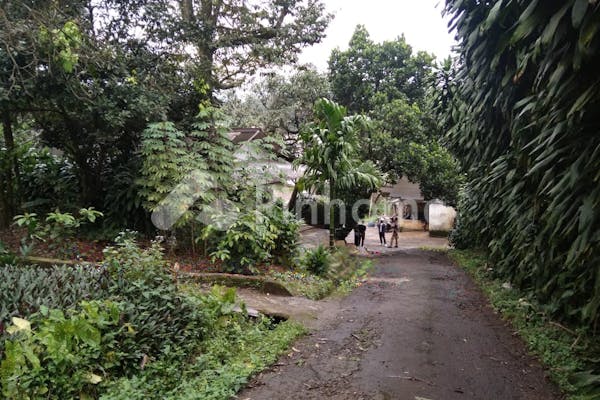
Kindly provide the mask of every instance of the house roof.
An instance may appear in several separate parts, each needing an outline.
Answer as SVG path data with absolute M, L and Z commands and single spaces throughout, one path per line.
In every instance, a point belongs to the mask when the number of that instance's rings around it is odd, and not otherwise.
M 267 136 L 260 128 L 235 128 L 227 134 L 233 143 L 237 144 L 258 139 L 261 139 Z

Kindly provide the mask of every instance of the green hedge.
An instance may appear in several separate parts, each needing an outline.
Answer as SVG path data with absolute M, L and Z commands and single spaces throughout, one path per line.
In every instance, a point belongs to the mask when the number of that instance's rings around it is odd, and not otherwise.
M 445 122 L 453 150 L 469 174 L 460 204 L 457 231 L 452 235 L 458 246 L 482 245 L 488 247 L 491 260 L 498 275 L 531 293 L 555 316 L 593 328 L 597 326 L 600 315 L 600 140 L 600 73 L 600 3 L 583 0 L 550 1 L 500 0 L 485 2 L 446 0 L 446 10 L 451 14 L 460 44 L 460 57 L 455 66 L 458 72 L 444 93 L 450 96 Z

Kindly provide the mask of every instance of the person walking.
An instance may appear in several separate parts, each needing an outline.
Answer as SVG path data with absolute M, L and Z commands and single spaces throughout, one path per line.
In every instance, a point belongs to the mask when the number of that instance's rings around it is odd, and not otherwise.
M 364 243 L 366 235 L 366 230 L 367 228 L 363 221 L 361 220 L 357 226 L 359 234 L 359 245 L 360 247 L 364 247 Z
M 379 235 L 380 245 L 384 246 L 387 245 L 385 234 L 387 229 L 387 225 L 383 216 L 378 220 L 377 226 Z
M 398 235 L 399 231 L 398 216 L 394 215 L 391 220 L 392 230 L 392 236 L 390 242 L 390 246 L 388 247 L 392 247 L 398 248 Z M 393 247 L 394 242 L 395 240 L 395 247 L 394 245 Z

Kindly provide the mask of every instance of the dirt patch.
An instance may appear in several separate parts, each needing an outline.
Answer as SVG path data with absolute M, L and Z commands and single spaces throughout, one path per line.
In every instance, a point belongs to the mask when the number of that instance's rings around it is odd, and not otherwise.
M 452 265 L 442 254 L 412 250 L 379 259 L 370 279 L 339 303 L 339 307 L 309 336 L 296 343 L 293 350 L 272 369 L 256 377 L 237 397 L 245 400 L 290 399 L 423 399 L 440 400 L 469 399 L 506 399 L 549 400 L 562 398 L 557 389 L 548 382 L 539 363 L 526 352 L 524 345 L 488 305 L 485 299 L 466 274 Z

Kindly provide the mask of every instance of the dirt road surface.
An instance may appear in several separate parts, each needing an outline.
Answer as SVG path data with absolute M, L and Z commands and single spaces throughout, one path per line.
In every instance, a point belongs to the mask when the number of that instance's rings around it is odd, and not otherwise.
M 308 399 L 447 400 L 498 400 L 509 399 L 544 400 L 561 399 L 560 393 L 546 378 L 538 362 L 527 354 L 523 343 L 489 306 L 483 296 L 464 272 L 453 265 L 444 254 L 413 249 L 382 257 L 376 261 L 376 267 L 368 281 L 339 303 L 339 308 L 313 333 L 296 343 L 290 354 L 282 357 L 274 368 L 258 376 L 236 398 L 244 400 Z

